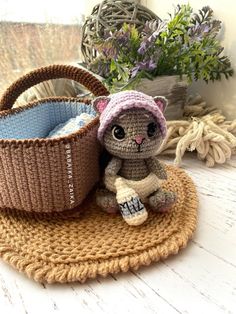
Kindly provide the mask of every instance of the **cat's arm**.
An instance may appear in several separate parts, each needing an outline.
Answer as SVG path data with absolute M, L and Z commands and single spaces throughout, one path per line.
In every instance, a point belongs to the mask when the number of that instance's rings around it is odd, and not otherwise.
M 154 173 L 159 179 L 166 180 L 167 178 L 167 174 L 165 169 L 161 162 L 160 163 L 156 156 L 153 157 L 149 157 L 151 158 L 146 159 L 146 163 L 148 168 L 150 172 Z
M 113 157 L 109 163 L 108 164 L 105 170 L 105 175 L 113 176 L 117 174 L 121 168 L 122 164 L 122 160 L 116 157 Z

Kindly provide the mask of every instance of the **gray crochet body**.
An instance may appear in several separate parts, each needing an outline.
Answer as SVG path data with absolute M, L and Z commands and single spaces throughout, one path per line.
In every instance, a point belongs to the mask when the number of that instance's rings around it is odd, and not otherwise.
M 105 174 L 104 179 L 105 187 L 98 189 L 96 196 L 97 204 L 107 212 L 114 213 L 120 209 L 123 216 L 128 223 L 134 225 L 139 224 L 147 218 L 147 212 L 144 203 L 147 203 L 153 210 L 162 212 L 168 210 L 175 201 L 176 198 L 174 192 L 163 191 L 160 185 L 162 180 L 167 178 L 165 169 L 156 156 L 158 149 L 162 142 L 161 130 L 152 113 L 144 109 L 129 109 L 124 111 L 112 121 L 111 125 L 107 128 L 104 134 L 104 145 L 108 152 L 113 156 L 105 170 Z

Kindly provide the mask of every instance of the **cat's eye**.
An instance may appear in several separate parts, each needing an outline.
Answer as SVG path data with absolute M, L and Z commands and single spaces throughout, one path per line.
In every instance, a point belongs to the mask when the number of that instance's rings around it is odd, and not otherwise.
M 149 123 L 147 127 L 147 133 L 148 137 L 152 137 L 156 135 L 158 127 L 156 123 L 152 122 L 153 123 Z
M 122 127 L 119 125 L 114 125 L 112 128 L 112 134 L 113 138 L 119 141 L 122 141 L 125 137 L 125 132 L 123 128 L 124 127 Z

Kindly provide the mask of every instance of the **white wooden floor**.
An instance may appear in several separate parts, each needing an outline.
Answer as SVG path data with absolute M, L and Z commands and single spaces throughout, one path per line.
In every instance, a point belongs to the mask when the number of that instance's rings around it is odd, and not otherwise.
M 200 203 L 198 228 L 193 240 L 189 243 L 188 247 L 175 256 L 146 268 L 142 268 L 138 271 L 99 279 L 82 284 L 77 283 L 65 285 L 43 285 L 33 282 L 7 265 L 0 261 L 0 314 L 14 313 L 18 314 L 25 313 L 63 313 L 67 314 L 82 313 L 120 313 L 156 313 L 161 314 L 184 313 L 199 314 L 236 313 L 236 159 L 229 165 L 225 165 L 210 169 L 206 168 L 204 164 L 189 156 L 184 161 L 184 168 L 194 180 L 198 188 Z

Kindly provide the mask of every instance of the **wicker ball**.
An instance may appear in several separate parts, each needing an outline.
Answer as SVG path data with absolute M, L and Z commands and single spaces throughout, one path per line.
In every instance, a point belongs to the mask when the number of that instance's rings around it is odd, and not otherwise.
M 153 20 L 159 20 L 159 17 L 154 13 L 152 11 L 133 0 L 104 0 L 99 4 L 94 7 L 90 16 L 86 20 L 82 30 L 82 40 L 81 49 L 85 62 L 89 63 L 96 57 L 97 53 L 94 47 L 93 40 L 95 36 L 100 37 L 104 36 L 104 30 L 110 30 L 119 29 L 125 23 L 131 24 L 136 26 L 138 30 L 142 29 L 146 21 Z

